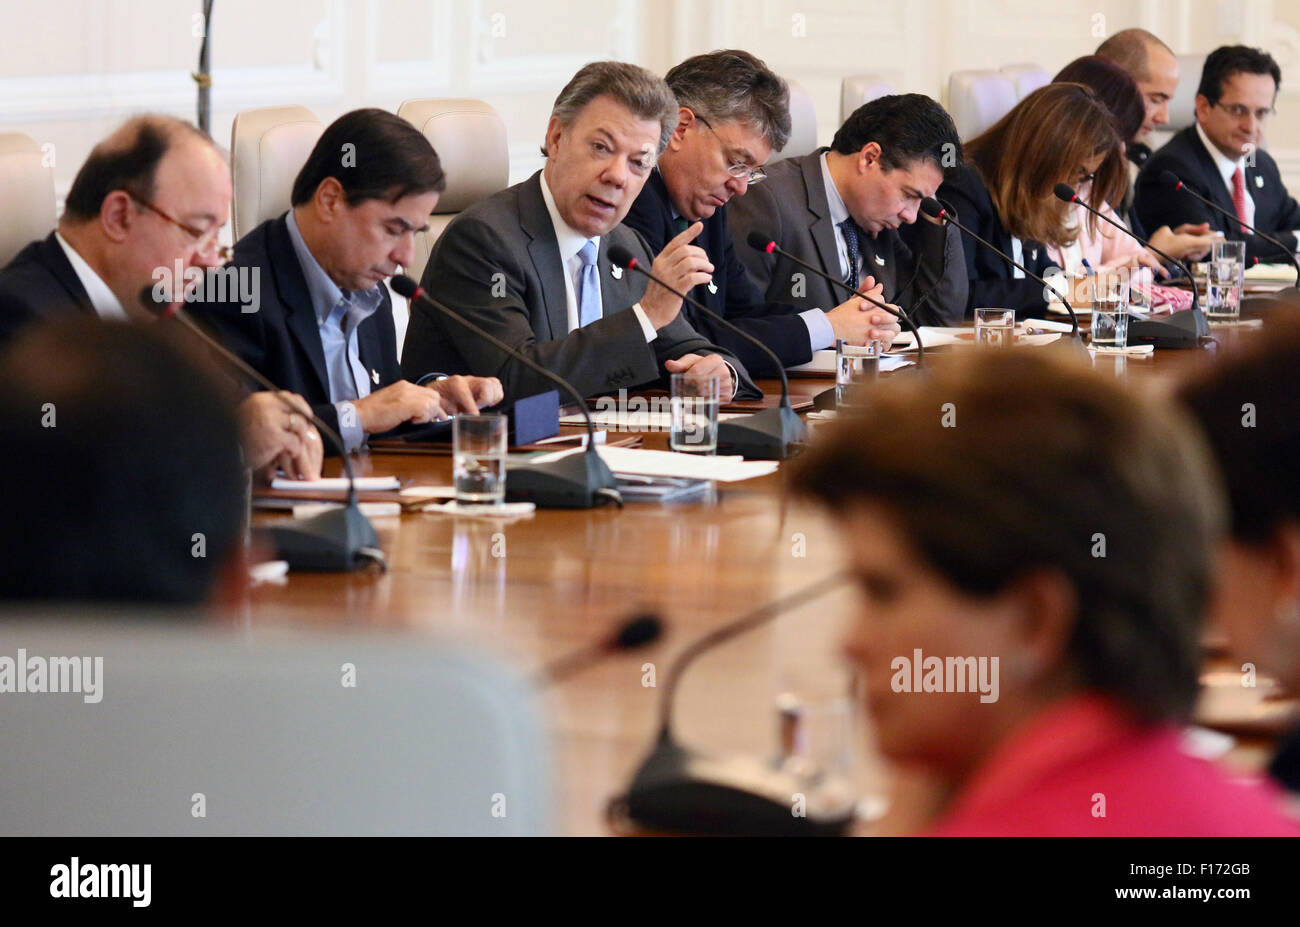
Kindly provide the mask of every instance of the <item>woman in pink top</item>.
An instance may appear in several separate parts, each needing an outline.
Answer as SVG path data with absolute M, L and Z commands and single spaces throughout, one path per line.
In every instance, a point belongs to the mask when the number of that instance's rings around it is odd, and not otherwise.
M 1224 524 L 1221 490 L 1196 432 L 1176 410 L 1052 351 L 973 351 L 921 376 L 884 381 L 866 410 L 836 422 L 797 466 L 800 489 L 826 505 L 841 525 L 849 565 L 861 593 L 860 607 L 844 645 L 847 657 L 861 671 L 876 744 L 904 776 L 911 772 L 939 784 L 939 803 L 929 832 L 946 835 L 1298 835 L 1300 824 L 1283 813 L 1277 791 L 1260 780 L 1238 781 L 1182 749 L 1183 728 L 1199 691 L 1199 635 L 1209 590 L 1213 546 Z

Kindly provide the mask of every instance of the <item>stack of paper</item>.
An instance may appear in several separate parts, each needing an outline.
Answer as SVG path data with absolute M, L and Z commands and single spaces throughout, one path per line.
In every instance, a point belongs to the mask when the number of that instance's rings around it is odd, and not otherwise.
M 349 487 L 349 480 L 345 477 L 311 480 L 293 480 L 276 477 L 271 484 L 272 490 L 346 491 Z M 396 476 L 376 477 L 358 477 L 355 481 L 356 491 L 386 491 L 397 490 L 401 488 L 400 482 Z
M 671 426 L 671 412 L 638 408 L 597 409 L 591 413 L 596 426 L 623 431 L 642 431 L 669 430 Z M 562 415 L 559 419 L 560 424 L 575 425 L 584 425 L 587 420 L 579 413 Z M 719 413 L 718 418 L 719 422 L 745 416 L 752 413 Z M 666 407 L 669 401 L 665 397 L 662 401 Z
M 651 476 L 702 479 L 724 482 L 740 481 L 776 472 L 780 463 L 776 461 L 746 461 L 742 456 L 714 456 L 607 446 L 598 448 L 599 455 L 615 474 L 635 474 Z M 530 457 L 527 463 L 534 464 L 559 459 L 570 454 L 585 452 L 579 448 Z

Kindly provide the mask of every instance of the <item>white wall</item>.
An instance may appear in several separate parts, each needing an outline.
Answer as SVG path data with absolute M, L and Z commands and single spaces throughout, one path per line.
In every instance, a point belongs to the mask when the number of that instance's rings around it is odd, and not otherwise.
M 923 91 L 941 99 L 949 71 L 1033 61 L 1051 71 L 1096 47 L 1099 34 L 1138 24 L 1159 33 L 1177 52 L 1201 52 L 1236 40 L 1269 48 L 1283 66 L 1284 84 L 1268 143 L 1294 188 L 1300 188 L 1300 0 L 750 0 L 217 0 L 213 40 L 213 134 L 227 143 L 233 115 L 243 107 L 303 103 L 326 121 L 363 104 L 394 109 L 406 97 L 475 95 L 498 107 L 506 122 L 512 153 L 512 180 L 522 179 L 540 163 L 536 151 L 554 94 L 583 62 L 610 57 L 638 62 L 661 72 L 686 55 L 728 45 L 747 48 L 810 91 L 818 108 L 818 140 L 827 143 L 838 122 L 840 77 L 851 72 L 881 73 L 900 91 Z M 5 0 L 0 8 L 0 131 L 21 130 L 50 145 L 61 195 L 93 143 L 129 113 L 154 109 L 194 118 L 197 2 L 178 0 L 42 0 L 36 5 Z

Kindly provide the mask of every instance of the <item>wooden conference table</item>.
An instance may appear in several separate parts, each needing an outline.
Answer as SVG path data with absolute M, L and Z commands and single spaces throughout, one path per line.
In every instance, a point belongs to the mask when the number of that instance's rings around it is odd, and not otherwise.
M 477 645 L 528 672 L 598 637 L 623 617 L 642 610 L 658 613 L 666 623 L 667 634 L 649 648 L 618 655 L 552 687 L 541 696 L 552 734 L 555 831 L 566 834 L 607 834 L 605 802 L 623 789 L 653 739 L 660 688 L 645 685 L 651 667 L 661 688 L 673 658 L 697 637 L 757 605 L 815 584 L 844 565 L 834 527 L 824 513 L 786 494 L 784 465 L 776 475 L 721 486 L 714 504 L 604 506 L 589 511 L 545 510 L 515 521 L 425 513 L 373 519 L 390 566 L 385 574 L 291 574 L 286 585 L 255 588 L 249 608 L 252 623 L 290 622 L 318 627 L 363 627 L 379 633 L 431 634 Z M 789 691 L 814 705 L 843 695 L 848 680 L 839 658 L 838 639 L 853 602 L 851 591 L 839 587 L 701 658 L 683 679 L 678 695 L 675 729 L 684 742 L 713 750 L 773 754 L 777 746 L 776 696 Z M 1124 377 L 1134 389 L 1161 386 L 1188 366 L 1210 360 L 1214 351 L 1159 352 L 1147 359 L 1101 357 L 1094 362 L 1098 370 Z M 375 453 L 362 460 L 362 471 L 423 486 L 451 483 L 450 457 Z M 863 794 L 884 796 L 889 782 L 884 768 L 871 749 L 866 724 L 854 724 L 855 778 Z M 791 380 L 792 394 L 813 395 L 833 385 L 826 379 Z M 665 435 L 650 433 L 645 447 L 666 447 Z M 936 350 L 926 363 L 943 363 L 943 353 Z M 776 381 L 760 384 L 767 392 L 780 390 Z

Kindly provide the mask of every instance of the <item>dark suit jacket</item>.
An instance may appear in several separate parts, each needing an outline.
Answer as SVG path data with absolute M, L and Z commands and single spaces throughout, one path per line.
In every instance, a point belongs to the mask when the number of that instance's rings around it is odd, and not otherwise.
M 542 195 L 539 172 L 526 181 L 494 194 L 457 216 L 436 241 L 421 282 L 428 293 L 570 383 L 584 396 L 657 384 L 665 377 L 664 362 L 691 353 L 719 353 L 734 365 L 739 377 L 737 398 L 759 396 L 742 363 L 698 334 L 681 313 L 648 344 L 632 307 L 645 291 L 645 277 L 630 271 L 615 277 L 606 253 L 613 243 L 624 246 L 648 268 L 653 258 L 641 237 L 621 224 L 600 239 L 597 261 L 604 317 L 570 333 L 567 329 L 566 289 L 553 226 Z M 413 305 L 402 356 L 403 369 L 413 377 L 430 370 L 499 377 L 508 401 L 555 388 L 551 382 L 419 302 Z
M 817 307 L 827 311 L 848 299 L 846 290 L 808 272 L 783 256 L 763 254 L 743 243 L 752 230 L 772 236 L 784 249 L 837 278 L 842 276 L 820 160 L 824 148 L 804 156 L 781 161 L 766 168 L 769 177 L 730 203 L 730 224 L 734 238 L 741 242 L 740 259 L 768 299 L 789 299 L 800 309 Z M 901 306 L 918 325 L 959 325 L 965 312 L 968 287 L 959 230 L 922 220 L 898 230 L 883 230 L 875 238 L 863 237 L 860 242 L 865 271 L 882 284 L 884 300 Z
M 1138 177 L 1135 192 L 1135 210 L 1145 228 L 1152 230 L 1166 224 L 1172 229 L 1181 224 L 1209 222 L 1211 229 L 1223 231 L 1228 239 L 1245 241 L 1247 258 L 1257 257 L 1263 262 L 1289 262 L 1289 257 L 1279 252 L 1278 248 L 1256 235 L 1242 235 L 1239 224 L 1205 206 L 1185 193 L 1160 180 L 1162 171 L 1171 170 L 1186 186 L 1235 215 L 1231 194 L 1193 125 L 1181 131 L 1149 158 Z M 1254 226 L 1276 238 L 1293 252 L 1298 242 L 1292 231 L 1300 227 L 1300 206 L 1285 188 L 1275 161 L 1266 151 L 1256 150 L 1254 165 L 1245 168 L 1245 187 L 1255 205 Z
M 0 345 L 11 339 L 27 324 L 39 320 L 60 318 L 85 314 L 94 317 L 96 313 L 90 299 L 52 231 L 46 238 L 30 243 L 0 271 Z
M 302 395 L 321 419 L 338 431 L 337 411 L 329 399 L 329 381 L 317 323 L 304 275 L 287 228 L 286 215 L 260 224 L 235 245 L 231 267 L 257 269 L 260 307 L 256 312 L 244 312 L 237 295 L 227 302 L 197 302 L 187 306 L 192 315 L 212 328 L 226 347 L 281 388 Z M 360 362 L 379 379 L 371 383 L 372 392 L 403 378 L 396 356 L 396 337 L 390 299 L 385 288 L 381 305 L 357 330 Z
M 969 285 L 966 316 L 972 315 L 974 308 L 1015 308 L 1018 317 L 1041 317 L 1047 305 L 1042 284 L 1029 278 L 1014 279 L 1012 266 L 990 249 L 972 240 L 963 245 Z M 954 208 L 959 219 L 965 226 L 1009 255 L 1013 255 L 1011 234 L 1004 228 L 984 181 L 973 167 L 968 165 L 952 169 L 939 191 L 939 197 Z M 1022 265 L 1041 276 L 1053 265 L 1044 245 L 1033 241 L 1022 241 Z
M 765 300 L 738 259 L 727 217 L 728 207 L 724 206 L 703 222 L 703 229 L 693 243 L 702 248 L 715 268 L 712 279 L 713 291 L 706 285 L 697 286 L 689 295 L 760 341 L 776 354 L 785 368 L 807 363 L 812 355 L 808 328 L 792 303 Z M 667 187 L 659 170 L 654 170 L 623 223 L 644 236 L 652 255 L 657 255 L 678 232 Z M 765 353 L 694 307 L 685 304 L 682 311 L 697 331 L 736 354 L 755 377 L 780 377 L 779 372 Z

